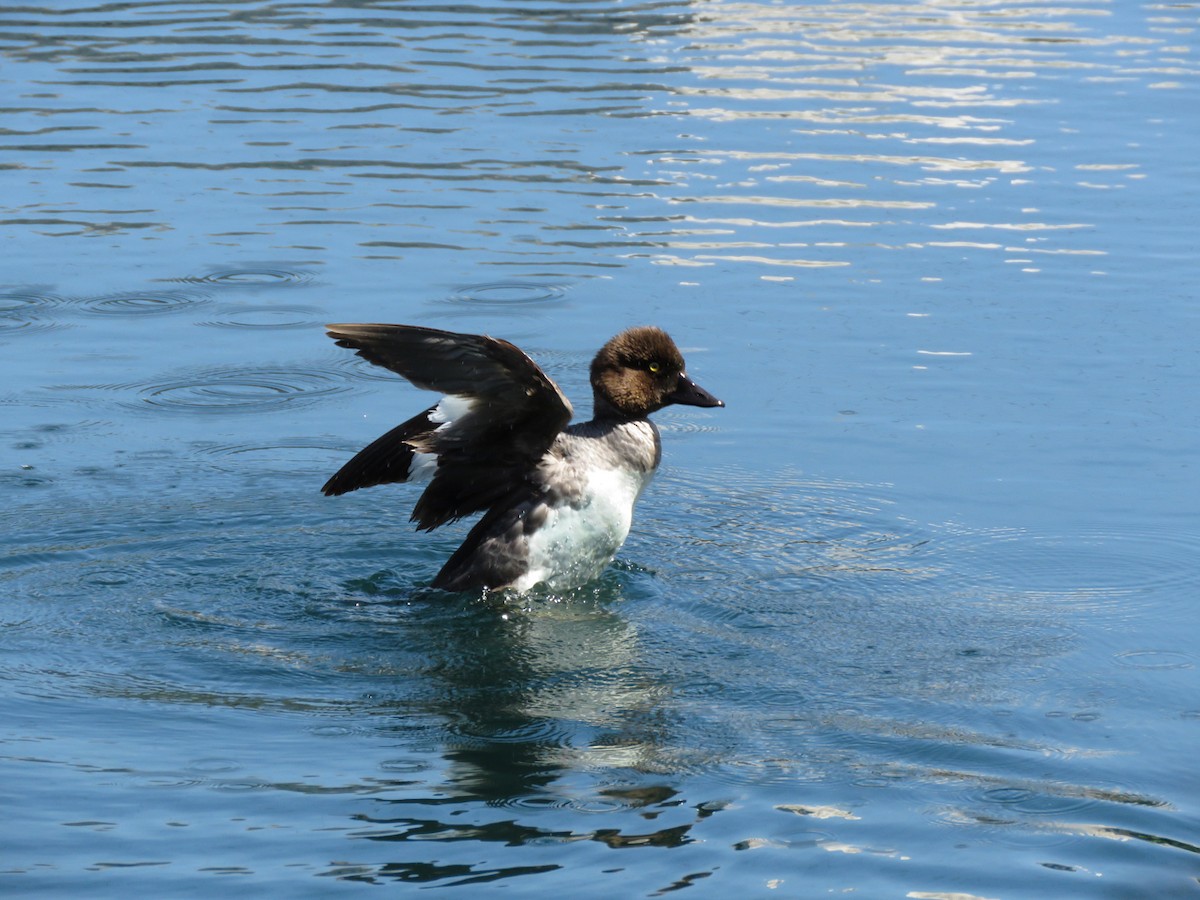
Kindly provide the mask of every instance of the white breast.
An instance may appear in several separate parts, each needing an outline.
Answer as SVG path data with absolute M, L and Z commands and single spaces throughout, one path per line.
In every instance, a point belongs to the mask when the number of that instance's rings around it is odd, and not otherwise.
M 631 526 L 634 504 L 653 475 L 653 471 L 642 473 L 622 469 L 596 468 L 588 472 L 586 484 L 578 501 L 551 509 L 544 524 L 529 537 L 529 571 L 513 585 L 518 590 L 526 590 L 543 581 L 552 589 L 564 589 L 578 585 L 597 576 L 611 561 L 627 537 Z

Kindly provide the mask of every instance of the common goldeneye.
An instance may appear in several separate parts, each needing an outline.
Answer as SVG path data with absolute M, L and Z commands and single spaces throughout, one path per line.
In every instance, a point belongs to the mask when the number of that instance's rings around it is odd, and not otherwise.
M 634 503 L 659 465 L 662 451 L 658 429 L 646 416 L 670 404 L 721 408 L 724 404 L 685 375 L 683 357 L 671 338 L 658 327 L 634 327 L 620 333 L 603 345 L 590 366 L 595 409 L 592 420 L 567 427 L 574 410 L 557 385 L 520 349 L 506 340 L 415 326 L 386 324 L 336 324 L 327 326 L 329 337 L 368 361 L 394 371 L 419 388 L 444 393 L 441 401 L 378 438 L 347 462 L 322 488 L 326 497 L 385 483 L 429 481 L 410 518 L 420 530 L 429 530 L 478 511 L 485 513 L 431 584 L 450 591 L 511 588 L 523 592 L 540 583 L 559 591 L 594 579 L 613 558 L 630 531 Z

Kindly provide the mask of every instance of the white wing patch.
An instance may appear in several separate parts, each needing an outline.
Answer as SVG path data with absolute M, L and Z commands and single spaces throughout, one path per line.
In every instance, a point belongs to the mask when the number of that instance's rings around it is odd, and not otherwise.
M 407 475 L 406 481 L 416 483 L 429 481 L 437 471 L 438 459 L 436 454 L 423 452 L 414 452 Z
M 454 423 L 470 413 L 476 403 L 473 398 L 456 395 L 445 395 L 428 416 L 429 423 L 438 425 L 438 432 L 453 427 Z M 417 451 L 413 455 L 406 481 L 416 483 L 429 481 L 436 473 L 438 465 L 437 454 Z
M 440 424 L 440 431 L 471 412 L 475 405 L 475 399 L 470 397 L 455 395 L 445 395 L 430 414 L 428 418 L 431 423 Z

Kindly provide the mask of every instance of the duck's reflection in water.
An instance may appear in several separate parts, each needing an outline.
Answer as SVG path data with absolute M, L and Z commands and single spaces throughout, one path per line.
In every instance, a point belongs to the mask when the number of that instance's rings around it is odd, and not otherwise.
M 372 812 L 358 816 L 355 837 L 379 841 L 481 841 L 513 846 L 595 841 L 612 848 L 683 845 L 696 822 L 715 811 L 713 804 L 691 804 L 680 796 L 670 775 L 662 770 L 662 749 L 671 742 L 670 685 L 643 663 L 636 626 L 620 613 L 623 585 L 620 573 L 610 573 L 598 583 L 570 597 L 546 596 L 507 606 L 475 604 L 427 635 L 438 646 L 429 648 L 432 705 L 443 721 L 441 754 L 446 769 L 434 796 L 384 796 Z M 369 876 L 418 880 L 485 876 L 485 872 L 437 872 L 420 867 L 385 872 L 374 866 Z M 594 830 L 579 830 L 580 812 L 596 814 Z

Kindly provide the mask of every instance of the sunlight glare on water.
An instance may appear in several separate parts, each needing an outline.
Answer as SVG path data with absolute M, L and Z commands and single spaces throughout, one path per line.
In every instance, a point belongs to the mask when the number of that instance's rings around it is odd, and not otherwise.
M 166 896 L 233 890 L 315 897 L 381 884 L 599 896 L 855 895 L 957 898 L 1190 896 L 1200 890 L 1194 749 L 1197 738 L 1197 447 L 1195 225 L 1198 219 L 1196 3 L 594 3 L 587 0 L 451 5 L 429 2 L 65 2 L 0 8 L 3 278 L 0 282 L 0 517 L 2 893 L 111 897 L 135 887 Z M 432 401 L 322 336 L 326 321 L 404 322 L 505 337 L 529 353 L 587 416 L 590 355 L 623 326 L 656 323 L 676 337 L 693 376 L 728 408 L 662 410 L 664 462 L 616 562 L 596 581 L 565 596 L 537 592 L 499 604 L 427 587 L 468 524 L 416 535 L 407 519 L 416 493 L 393 486 L 324 499 L 319 486 L 360 447 Z

